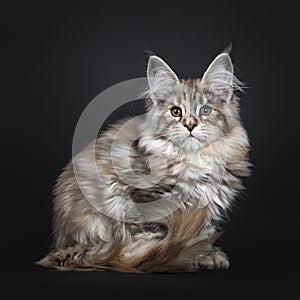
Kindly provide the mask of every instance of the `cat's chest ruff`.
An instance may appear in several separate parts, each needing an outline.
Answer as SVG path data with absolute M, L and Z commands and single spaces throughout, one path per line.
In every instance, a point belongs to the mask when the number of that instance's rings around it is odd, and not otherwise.
M 227 206 L 227 202 L 226 198 L 231 195 L 222 192 L 223 190 L 222 178 L 224 174 L 224 165 L 221 163 L 216 161 L 210 156 L 205 156 L 198 153 L 190 153 L 184 157 L 183 162 L 182 171 L 178 179 L 177 185 L 181 191 L 182 196 L 189 198 L 188 202 L 192 202 L 196 201 L 197 203 L 201 202 L 201 205 L 213 204 L 223 208 L 223 209 Z
M 208 175 L 212 173 L 213 165 L 213 161 L 211 157 L 209 156 L 204 156 L 200 154 L 202 153 L 196 152 L 187 152 L 189 153 L 185 153 L 182 159 L 182 168 L 180 176 L 179 175 L 180 180 L 187 181 L 187 182 L 192 181 L 202 181 L 204 178 L 205 182 Z

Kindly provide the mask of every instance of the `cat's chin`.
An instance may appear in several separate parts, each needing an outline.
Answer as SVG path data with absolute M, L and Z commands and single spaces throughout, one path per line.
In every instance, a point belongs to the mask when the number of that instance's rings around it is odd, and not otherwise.
M 189 136 L 183 141 L 182 146 L 185 150 L 188 150 L 195 151 L 202 147 L 203 145 L 199 139 L 194 136 Z

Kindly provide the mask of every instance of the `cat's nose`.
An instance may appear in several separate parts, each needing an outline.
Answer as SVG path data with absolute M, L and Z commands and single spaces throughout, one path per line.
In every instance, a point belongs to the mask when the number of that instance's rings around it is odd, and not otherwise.
M 197 125 L 196 123 L 188 123 L 187 125 L 187 123 L 183 126 L 186 127 L 191 133 L 192 131 Z

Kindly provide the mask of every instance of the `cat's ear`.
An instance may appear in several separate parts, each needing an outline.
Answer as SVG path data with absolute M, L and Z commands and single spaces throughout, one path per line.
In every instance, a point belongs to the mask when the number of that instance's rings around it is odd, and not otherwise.
M 173 71 L 162 59 L 157 56 L 150 56 L 148 63 L 147 70 L 147 76 L 149 87 L 149 88 L 150 93 L 153 93 L 161 91 L 165 89 L 168 89 L 179 83 L 179 80 L 177 76 Z
M 235 84 L 235 78 L 233 74 L 233 65 L 230 57 L 228 53 L 222 53 L 215 58 L 208 68 L 204 74 L 202 78 L 202 82 L 204 86 L 205 86 L 210 90 L 214 92 L 219 96 L 221 100 L 225 101 L 229 101 L 231 98 L 233 93 L 233 89 Z

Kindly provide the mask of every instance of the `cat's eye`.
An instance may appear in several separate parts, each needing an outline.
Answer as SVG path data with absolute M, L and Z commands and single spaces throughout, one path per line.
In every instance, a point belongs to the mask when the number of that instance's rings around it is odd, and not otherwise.
M 205 105 L 201 107 L 200 112 L 202 115 L 207 116 L 211 114 L 212 110 L 212 108 L 206 105 Z
M 175 106 L 171 108 L 171 115 L 174 117 L 180 117 L 182 116 L 182 112 L 180 107 L 177 107 Z

